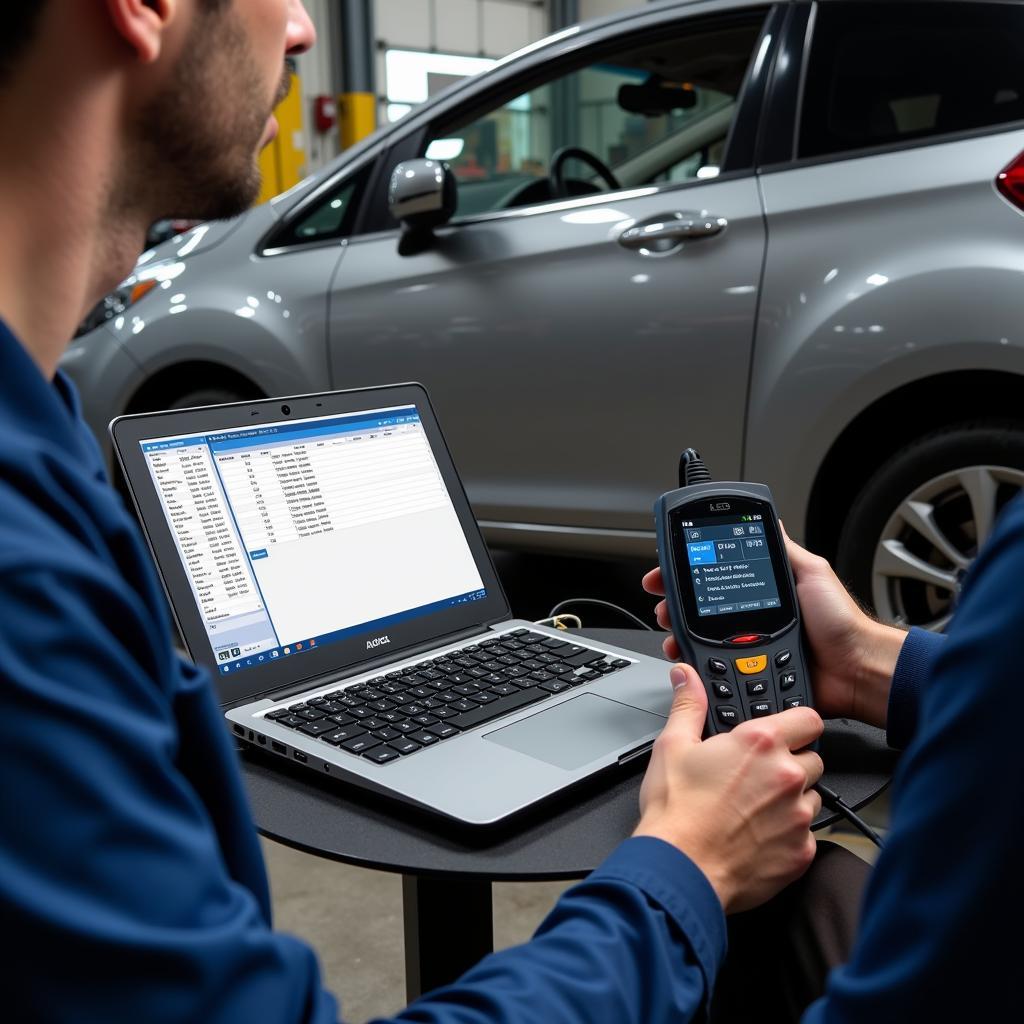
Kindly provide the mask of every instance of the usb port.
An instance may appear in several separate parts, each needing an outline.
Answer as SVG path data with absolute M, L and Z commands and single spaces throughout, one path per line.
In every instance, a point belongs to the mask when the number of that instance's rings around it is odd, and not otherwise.
M 307 763 L 308 758 L 306 754 L 298 750 L 294 750 L 293 755 L 296 760 L 302 763 Z
M 286 746 L 282 743 L 275 741 L 271 740 L 271 745 L 274 752 L 281 754 L 285 754 L 287 750 Z

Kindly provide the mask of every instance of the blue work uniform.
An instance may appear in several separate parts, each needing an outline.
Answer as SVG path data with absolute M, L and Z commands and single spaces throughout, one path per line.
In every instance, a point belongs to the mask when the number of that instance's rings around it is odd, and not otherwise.
M 98 450 L 81 418 L 73 388 L 60 373 L 50 383 L 0 322 L 0 765 L 0 897 L 5 953 L 4 1009 L 10 1020 L 193 1022 L 336 1022 L 339 1006 L 322 988 L 316 956 L 304 943 L 272 930 L 267 880 L 231 743 L 207 675 L 174 654 L 162 593 L 138 529 L 105 478 Z M 1010 947 L 991 942 L 999 918 L 1016 927 L 1020 906 L 1022 756 L 1016 744 L 1015 640 L 1024 634 L 1024 504 L 1004 517 L 971 577 L 948 644 L 914 630 L 904 645 L 890 703 L 890 738 L 910 745 L 895 781 L 893 829 L 869 888 L 856 955 L 833 978 L 828 995 L 808 1012 L 809 1021 L 944 1020 L 968 1007 L 980 1016 L 1015 987 Z M 439 1024 L 601 1022 L 624 1024 L 701 1019 L 726 948 L 725 920 L 714 890 L 688 857 L 658 839 L 628 839 L 593 874 L 562 896 L 531 942 L 487 957 L 456 983 L 422 997 L 394 1019 Z

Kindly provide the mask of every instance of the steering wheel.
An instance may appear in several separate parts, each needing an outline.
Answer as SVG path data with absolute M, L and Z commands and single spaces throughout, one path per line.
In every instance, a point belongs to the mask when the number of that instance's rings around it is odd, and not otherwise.
M 595 155 L 586 150 L 576 147 L 563 147 L 553 155 L 549 173 L 552 195 L 556 198 L 565 198 L 568 194 L 566 183 L 563 175 L 564 165 L 571 159 L 575 159 L 585 163 L 595 171 L 608 187 L 612 191 L 622 188 L 613 172 Z

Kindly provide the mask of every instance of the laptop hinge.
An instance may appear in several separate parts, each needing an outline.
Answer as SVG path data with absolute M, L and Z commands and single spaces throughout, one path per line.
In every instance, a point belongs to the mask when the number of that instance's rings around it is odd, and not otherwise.
M 490 631 L 490 627 L 486 624 L 476 626 L 406 648 L 389 656 L 356 666 L 350 666 L 339 672 L 329 672 L 316 677 L 311 677 L 283 688 L 264 694 L 264 699 L 278 701 L 298 693 L 336 682 L 342 682 L 350 678 L 370 672 L 384 673 L 389 666 L 416 656 Z M 250 702 L 255 698 L 248 698 L 246 702 Z

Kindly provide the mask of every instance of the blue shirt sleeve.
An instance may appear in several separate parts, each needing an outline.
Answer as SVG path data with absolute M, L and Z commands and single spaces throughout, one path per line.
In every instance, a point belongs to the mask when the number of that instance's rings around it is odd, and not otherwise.
M 909 744 L 916 730 L 925 680 L 929 677 L 945 640 L 944 636 L 915 627 L 910 630 L 903 644 L 894 673 L 888 705 L 887 718 L 887 741 L 892 748 L 903 750 Z
M 178 677 L 173 657 L 160 670 L 146 660 L 150 651 L 142 640 L 159 627 L 116 577 L 41 571 L 6 573 L 0 581 L 4 628 L 0 633 L 0 673 L 4 696 L 0 727 L 5 780 L 0 790 L 0 902 L 3 909 L 6 969 L 19 983 L 5 987 L 5 1010 L 12 1020 L 74 1020 L 80 1023 L 202 1021 L 208 1024 L 260 1021 L 326 1024 L 338 1017 L 335 1001 L 322 990 L 315 955 L 299 941 L 272 931 L 262 895 L 232 875 L 210 805 L 189 781 L 184 767 L 204 759 L 212 769 L 209 797 L 231 801 L 238 770 L 222 759 L 227 735 L 180 735 L 177 704 L 212 699 L 206 682 L 199 690 Z M 202 714 L 200 703 L 184 714 Z
M 891 830 L 869 881 L 856 945 L 849 963 L 832 974 L 826 995 L 806 1013 L 805 1024 L 862 1024 L 866 1021 L 965 1021 L 1002 1020 L 1019 1013 L 1020 942 L 1015 938 L 1024 907 L 1020 868 L 1024 852 L 1024 758 L 1021 754 L 1020 639 L 1024 634 L 1024 502 L 1009 507 L 970 572 L 945 642 L 932 649 L 931 669 L 920 695 L 917 728 L 894 777 Z
M 720 902 L 704 875 L 687 857 L 662 840 L 638 836 L 623 843 L 596 871 L 564 894 L 528 944 L 488 956 L 454 984 L 425 995 L 391 1020 L 421 1024 L 608 1024 L 650 1024 L 655 1021 L 685 1022 L 702 1019 L 726 946 L 725 920 Z

